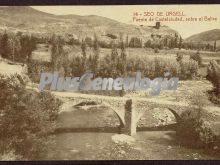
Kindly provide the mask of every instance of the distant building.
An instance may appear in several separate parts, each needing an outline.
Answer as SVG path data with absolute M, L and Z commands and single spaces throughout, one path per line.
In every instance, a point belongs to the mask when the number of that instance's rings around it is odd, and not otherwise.
M 158 29 L 159 29 L 161 25 L 160 26 L 160 22 L 156 22 L 156 24 L 155 28 Z
M 147 26 L 149 27 L 157 29 L 160 29 L 161 25 L 161 23 L 160 22 L 156 22 L 155 26 Z

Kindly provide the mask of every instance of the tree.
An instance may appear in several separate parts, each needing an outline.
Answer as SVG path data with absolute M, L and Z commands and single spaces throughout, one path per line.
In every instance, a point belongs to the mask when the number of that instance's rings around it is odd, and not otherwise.
M 127 57 L 126 52 L 126 50 L 125 45 L 123 41 L 121 41 L 121 57 L 122 61 L 124 61 L 125 62 Z
M 82 59 L 83 71 L 86 71 L 87 67 L 86 69 L 87 66 L 86 64 L 87 60 L 86 49 L 86 44 L 83 40 L 81 45 L 82 55 Z
M 163 41 L 159 41 L 158 47 L 159 49 L 163 49 L 164 48 L 164 44 Z
M 179 46 L 178 46 L 180 50 L 182 47 L 182 40 L 183 42 L 181 35 L 179 41 Z
M 177 63 L 178 62 L 182 62 L 183 56 L 183 55 L 178 52 L 177 51 L 176 58 Z
M 112 44 L 111 57 L 111 61 L 114 63 L 116 60 L 118 56 L 117 46 L 114 44 L 113 46 Z
M 147 40 L 149 41 L 145 42 L 144 46 L 147 48 L 149 48 L 153 45 L 151 45 L 151 40 Z
M 120 76 L 124 76 L 126 73 L 127 58 L 126 50 L 124 42 L 121 40 L 120 46 L 121 50 L 121 55 L 122 56 L 118 57 L 118 69 L 120 72 Z
M 0 128 L 1 135 L 0 140 L 0 148 L 1 146 L 0 155 L 7 153 L 12 150 L 14 154 L 24 160 L 31 160 L 42 159 L 47 153 L 49 145 L 52 140 L 47 136 L 54 131 L 59 109 L 61 102 L 48 92 L 37 92 L 26 89 L 26 83 L 23 77 L 19 75 L 15 74 L 16 75 L 6 76 L 0 75 L 0 100 L 1 114 L 2 115 L 0 122 L 1 127 Z
M 83 62 L 82 63 L 82 58 L 79 56 L 75 56 L 77 57 L 74 57 L 72 61 L 70 66 L 72 69 L 72 75 L 75 77 L 79 77 L 83 74 L 84 70 L 84 68 L 82 64 Z
M 93 42 L 91 37 L 86 37 L 84 42 L 90 47 L 94 46 L 93 45 Z
M 175 49 L 177 46 L 178 48 L 178 35 L 179 34 L 175 33 L 174 44 Z
M 129 43 L 129 47 L 137 48 L 140 47 L 138 48 L 142 47 L 142 43 L 141 39 L 136 37 L 132 37 Z
M 214 90 L 217 96 L 219 97 L 220 95 L 220 65 L 216 62 L 218 61 L 212 60 L 207 67 L 207 79 L 212 82 L 213 86 L 214 86 Z
M 98 40 L 96 35 L 94 35 L 93 48 L 93 54 L 90 54 L 85 67 L 88 66 L 88 69 L 94 73 L 96 75 L 97 75 L 99 63 L 99 55 L 100 49 Z M 85 53 L 85 46 L 82 45 L 83 56 L 86 56 Z M 84 65 L 86 57 L 83 58 L 85 59 L 82 59 L 82 62 Z M 85 70 L 86 72 L 86 67 Z
M 92 68 L 91 68 L 94 74 L 97 74 L 98 65 L 99 61 L 99 56 L 100 50 L 98 40 L 96 35 L 94 35 L 93 51 L 94 54 L 92 62 Z
M 214 51 L 216 51 L 216 39 L 214 42 Z
M 62 57 L 64 53 L 63 47 L 64 43 L 62 39 L 59 37 L 55 38 L 52 42 L 51 57 L 52 60 L 51 60 L 53 67 L 54 70 L 58 71 L 62 65 Z
M 24 58 L 20 57 L 21 56 L 20 52 L 21 48 L 20 40 L 21 36 L 17 34 L 17 35 L 11 38 L 10 43 L 10 47 L 12 47 L 12 60 L 15 61 L 22 61 L 23 63 L 23 59 Z
M 0 52 L 3 58 L 5 58 L 9 59 L 11 56 L 11 50 L 9 46 L 9 41 L 8 34 L 5 32 L 2 37 L 1 40 L 1 48 Z
M 168 47 L 168 40 L 167 36 L 164 40 L 164 46 L 167 47 Z
M 21 47 L 19 55 L 20 54 L 19 58 L 20 57 L 22 61 L 28 62 L 30 60 L 32 51 L 35 49 L 36 49 L 36 38 L 32 36 L 31 37 L 26 35 L 25 36 L 21 36 L 20 39 L 20 45 Z
M 129 45 L 129 42 L 128 35 L 126 37 L 126 47 L 130 46 Z
M 114 79 L 116 77 L 118 73 L 117 72 L 118 55 L 118 52 L 116 44 L 113 44 L 112 47 L 110 59 L 111 59 L 110 63 L 111 69 L 112 70 L 111 75 L 108 76 L 112 76 Z
M 206 46 L 206 50 L 210 50 L 210 45 L 209 42 Z
M 198 62 L 198 65 L 201 66 L 202 64 L 202 59 L 199 52 L 198 50 L 196 54 L 192 54 L 190 57 L 190 59 L 194 60 L 194 61 Z

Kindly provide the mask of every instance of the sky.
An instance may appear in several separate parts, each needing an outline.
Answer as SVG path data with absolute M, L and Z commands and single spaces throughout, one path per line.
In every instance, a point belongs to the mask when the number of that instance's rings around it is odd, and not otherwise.
M 36 9 L 45 12 L 58 15 L 64 15 L 71 14 L 84 16 L 87 15 L 96 15 L 105 17 L 113 19 L 123 23 L 148 26 L 154 25 L 156 21 L 148 22 L 150 21 L 144 22 L 137 22 L 133 21 L 133 14 L 137 12 L 143 15 L 138 18 L 144 18 L 149 19 L 149 16 L 142 16 L 146 13 L 154 13 L 153 19 L 158 18 L 157 12 L 163 12 L 163 16 L 159 18 L 166 17 L 166 13 L 171 12 L 178 12 L 183 13 L 184 19 L 189 18 L 187 19 L 193 18 L 197 18 L 197 21 L 186 21 L 182 22 L 176 21 L 161 21 L 161 25 L 166 25 L 176 30 L 180 33 L 183 38 L 186 38 L 194 34 L 209 30 L 216 29 L 220 29 L 220 5 L 213 4 L 211 5 L 128 5 L 106 6 L 30 6 Z M 214 18 L 211 21 L 204 21 L 205 16 Z M 203 17 L 203 21 L 198 21 L 198 18 L 200 18 Z M 173 16 L 174 19 L 177 16 Z

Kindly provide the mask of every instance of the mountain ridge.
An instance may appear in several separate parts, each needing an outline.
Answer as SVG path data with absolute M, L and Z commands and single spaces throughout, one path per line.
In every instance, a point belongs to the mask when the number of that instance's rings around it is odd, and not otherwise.
M 211 41 L 220 40 L 220 29 L 211 29 L 213 30 L 209 30 L 196 34 L 195 34 L 185 39 L 185 41 L 192 42 L 206 42 Z
M 54 34 L 63 35 L 70 34 L 75 36 L 80 40 L 86 37 L 93 37 L 95 33 L 101 38 L 106 41 L 110 42 L 110 38 L 106 37 L 106 34 L 111 34 L 116 35 L 118 39 L 121 34 L 129 35 L 129 37 L 136 37 L 140 38 L 144 41 L 151 39 L 152 34 L 158 36 L 162 38 L 165 36 L 174 36 L 175 33 L 180 34 L 176 31 L 166 26 L 162 26 L 158 29 L 148 26 L 140 26 L 129 24 L 124 23 L 108 18 L 100 16 L 95 15 L 91 15 L 83 16 L 71 14 L 65 15 L 60 15 L 50 14 L 45 12 L 39 11 L 31 7 L 24 6 L 14 6 L 12 7 L 0 7 L 0 28 L 3 29 L 6 27 L 6 29 L 11 29 L 16 32 L 18 31 L 42 34 L 43 35 L 48 34 Z

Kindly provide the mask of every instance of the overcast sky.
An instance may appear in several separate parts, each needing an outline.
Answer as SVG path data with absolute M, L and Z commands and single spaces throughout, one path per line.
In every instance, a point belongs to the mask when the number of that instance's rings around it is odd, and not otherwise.
M 74 14 L 77 15 L 96 15 L 105 17 L 113 19 L 124 23 L 142 25 L 152 25 L 156 22 L 146 22 L 136 23 L 132 21 L 134 11 L 135 12 L 141 13 L 148 12 L 163 12 L 165 13 L 171 11 L 178 11 L 183 12 L 186 17 L 197 17 L 210 16 L 218 19 L 215 21 L 191 22 L 162 22 L 161 21 L 162 25 L 166 25 L 176 30 L 185 38 L 197 33 L 213 29 L 220 29 L 220 5 L 130 5 L 130 6 L 127 5 L 123 6 L 34 6 L 33 8 L 41 11 L 58 15 Z

